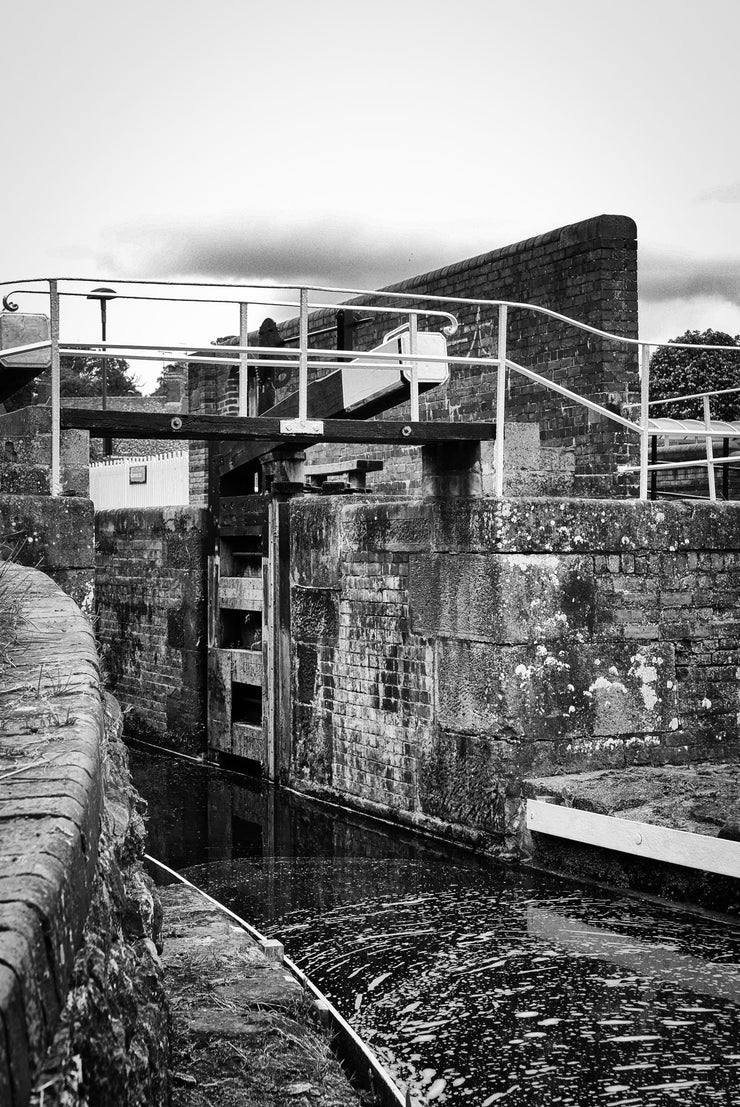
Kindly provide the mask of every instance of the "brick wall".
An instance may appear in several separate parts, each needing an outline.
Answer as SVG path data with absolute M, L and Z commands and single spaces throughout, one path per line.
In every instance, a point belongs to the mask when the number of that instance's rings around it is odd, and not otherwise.
M 293 781 L 353 800 L 391 808 L 412 820 L 450 823 L 485 836 L 502 834 L 526 776 L 641 764 L 677 764 L 738 758 L 740 630 L 736 599 L 740 576 L 740 510 L 726 505 L 590 501 L 356 501 L 310 498 L 292 502 L 294 720 Z
M 188 364 L 188 387 L 187 398 L 188 410 L 192 413 L 215 414 L 238 414 L 238 372 L 223 365 L 210 365 L 200 362 L 193 362 Z M 197 507 L 208 507 L 208 485 L 209 451 L 206 441 L 191 440 L 189 447 L 190 485 L 190 505 Z
M 508 300 L 538 304 L 626 338 L 637 336 L 637 248 L 635 223 L 627 217 L 603 215 L 456 263 L 388 287 L 418 297 L 417 305 L 428 295 Z M 509 316 L 509 357 L 590 398 L 618 410 L 622 403 L 635 399 L 636 357 L 628 348 L 609 343 L 542 316 L 511 309 Z M 576 495 L 609 495 L 615 488 L 615 466 L 636 456 L 636 439 L 611 423 L 513 374 L 507 408 L 507 420 L 539 422 L 544 445 L 576 446 Z M 453 366 L 449 383 L 421 397 L 421 419 L 492 419 L 495 406 L 495 368 Z M 459 331 L 449 342 L 450 352 L 462 356 L 493 356 L 497 346 L 495 311 L 458 304 Z M 223 367 L 191 366 L 191 410 L 235 411 L 237 373 Z M 368 485 L 379 492 L 405 493 L 418 487 L 418 451 L 406 448 L 386 448 L 387 473 L 372 477 Z M 360 325 L 355 336 L 356 349 L 370 349 L 401 320 L 389 314 Z M 346 448 L 333 446 L 311 450 L 308 461 L 335 460 L 348 456 Z M 278 398 L 298 386 L 287 370 L 275 372 Z M 311 331 L 335 324 L 335 312 L 315 312 L 310 317 Z M 332 333 L 311 338 L 315 348 L 332 348 L 336 342 Z M 297 334 L 297 320 L 289 321 L 278 328 L 286 340 Z M 387 418 L 408 418 L 408 404 L 388 412 Z M 258 343 L 256 332 L 249 342 Z
M 111 691 L 128 713 L 126 733 L 199 754 L 204 745 L 205 716 L 206 553 L 205 544 L 205 512 L 187 508 L 107 511 L 96 513 L 96 596 L 97 632 L 105 674 Z

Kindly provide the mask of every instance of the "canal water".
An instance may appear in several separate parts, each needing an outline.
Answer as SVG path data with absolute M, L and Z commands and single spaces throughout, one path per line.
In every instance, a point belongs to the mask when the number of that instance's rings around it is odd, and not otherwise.
M 632 1107 L 664 1107 L 669 1104 L 740 1106 L 740 931 L 725 921 L 555 878 L 496 865 L 436 842 L 213 770 L 136 752 L 132 755 L 135 782 L 150 805 L 150 851 L 267 934 L 282 939 L 287 952 L 335 1004 L 415 1100 L 446 1105 L 525 1107 Z

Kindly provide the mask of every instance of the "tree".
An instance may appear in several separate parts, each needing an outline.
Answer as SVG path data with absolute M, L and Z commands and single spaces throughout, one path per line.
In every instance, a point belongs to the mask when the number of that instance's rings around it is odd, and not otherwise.
M 61 396 L 102 396 L 102 373 L 103 359 L 94 357 L 62 357 L 61 362 Z M 121 358 L 107 359 L 106 373 L 107 395 L 112 396 L 141 395 L 138 383 L 125 359 Z
M 90 357 L 61 357 L 60 362 L 60 387 L 62 397 L 89 397 L 102 395 L 102 358 Z M 106 383 L 108 396 L 141 395 L 138 383 L 125 359 L 121 358 L 114 358 L 107 361 Z M 13 410 L 39 403 L 40 393 L 48 394 L 46 389 L 40 387 L 40 381 L 48 379 L 48 371 L 40 377 L 35 378 L 5 400 L 6 410 Z
M 650 399 L 655 400 L 707 391 L 740 387 L 740 336 L 733 337 L 726 333 L 709 329 L 703 332 L 689 330 L 670 342 L 694 345 L 738 346 L 738 352 L 711 350 L 672 349 L 670 345 L 658 348 L 650 360 Z M 703 418 L 702 399 L 680 403 L 666 404 L 652 409 L 653 415 L 681 418 Z M 740 392 L 710 398 L 711 417 L 723 419 L 740 419 Z

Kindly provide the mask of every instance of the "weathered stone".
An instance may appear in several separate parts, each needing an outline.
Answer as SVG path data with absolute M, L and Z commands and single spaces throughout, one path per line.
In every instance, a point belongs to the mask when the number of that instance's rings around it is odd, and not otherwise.
M 507 828 L 507 781 L 518 782 L 518 750 L 513 742 L 441 730 L 436 732 L 428 748 L 423 749 L 419 769 L 419 802 L 424 812 L 454 825 L 461 824 L 490 834 L 503 835 Z
M 38 566 L 50 572 L 60 569 L 66 571 L 75 568 L 90 568 L 93 564 L 93 506 L 89 500 L 72 497 L 26 496 L 18 497 L 0 493 L 0 551 L 6 556 L 12 552 L 14 561 L 21 565 Z
M 444 497 L 464 497 L 481 496 L 483 488 L 481 465 L 481 443 L 458 443 L 442 442 L 437 444 L 422 447 L 422 494 L 425 498 Z
M 565 753 L 591 754 L 597 764 L 610 751 L 611 739 L 620 738 L 627 742 L 660 744 L 654 734 L 668 730 L 675 711 L 675 671 L 671 651 L 656 651 L 648 646 L 625 650 L 617 657 L 607 643 L 560 643 L 562 649 L 540 643 L 526 646 L 505 647 L 473 642 L 439 640 L 437 664 L 440 726 L 529 743 L 561 741 Z
M 7 494 L 35 496 L 49 494 L 49 470 L 47 466 L 29 466 L 5 463 L 0 466 L 0 493 Z
M 411 556 L 409 563 L 409 603 L 413 630 L 426 635 L 490 641 L 505 644 L 559 640 L 576 631 L 591 633 L 595 616 L 595 588 L 592 559 L 583 557 L 558 557 L 554 555 L 520 555 L 432 554 Z
M 27 1019 L 22 990 L 18 979 L 12 969 L 0 962 L 0 1010 L 5 1028 L 5 1037 L 0 1042 L 0 1071 L 6 1066 L 9 1071 L 11 1096 L 8 1102 L 13 1107 L 26 1104 L 29 1100 L 34 1059 L 28 1040 Z
M 339 593 L 335 589 L 295 587 L 291 589 L 291 633 L 295 641 L 306 642 L 331 642 L 337 640 L 339 617 Z
M 47 959 L 48 955 L 41 921 L 32 909 L 25 904 L 0 904 L 0 963 L 13 971 L 19 983 L 21 990 L 29 1052 L 32 1065 L 37 1067 L 48 1041 L 47 1026 L 53 1026 L 58 1015 L 59 1006 L 56 1000 L 53 977 Z

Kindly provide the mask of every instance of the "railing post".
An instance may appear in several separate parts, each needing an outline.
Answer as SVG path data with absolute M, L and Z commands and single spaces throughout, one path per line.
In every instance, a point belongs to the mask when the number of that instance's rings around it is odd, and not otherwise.
M 707 464 L 707 472 L 709 495 L 710 501 L 716 501 L 716 490 L 714 466 L 713 446 L 710 423 L 711 418 L 710 411 L 710 397 L 705 395 L 703 398 L 703 412 L 705 428 L 708 432 L 705 439 Z
M 308 367 L 308 290 L 302 287 L 299 292 L 299 402 L 298 419 L 300 423 L 305 423 L 307 419 Z
M 639 363 L 641 396 L 640 403 L 640 462 L 639 499 L 647 501 L 648 497 L 649 432 L 649 374 L 650 346 L 644 343 L 639 343 Z
M 250 414 L 248 407 L 248 355 L 243 348 L 239 356 L 238 409 L 238 415 L 243 418 Z M 240 323 L 239 330 L 239 347 L 246 347 L 248 343 L 248 303 L 239 303 Z
M 50 307 L 51 372 L 51 451 L 50 494 L 55 497 L 61 495 L 61 431 L 60 418 L 61 394 L 60 349 L 59 345 L 60 329 L 60 305 L 57 280 L 49 279 Z
M 503 496 L 504 470 L 504 431 L 506 388 L 507 328 L 507 305 L 501 304 L 498 311 L 498 343 L 497 356 L 498 360 L 496 402 L 495 477 L 494 493 L 499 498 Z
M 420 417 L 419 410 L 419 394 L 418 363 L 412 359 L 410 374 L 410 418 L 412 422 L 419 422 Z M 414 357 L 418 350 L 418 318 L 416 312 L 410 312 L 408 317 L 409 325 L 409 353 Z

